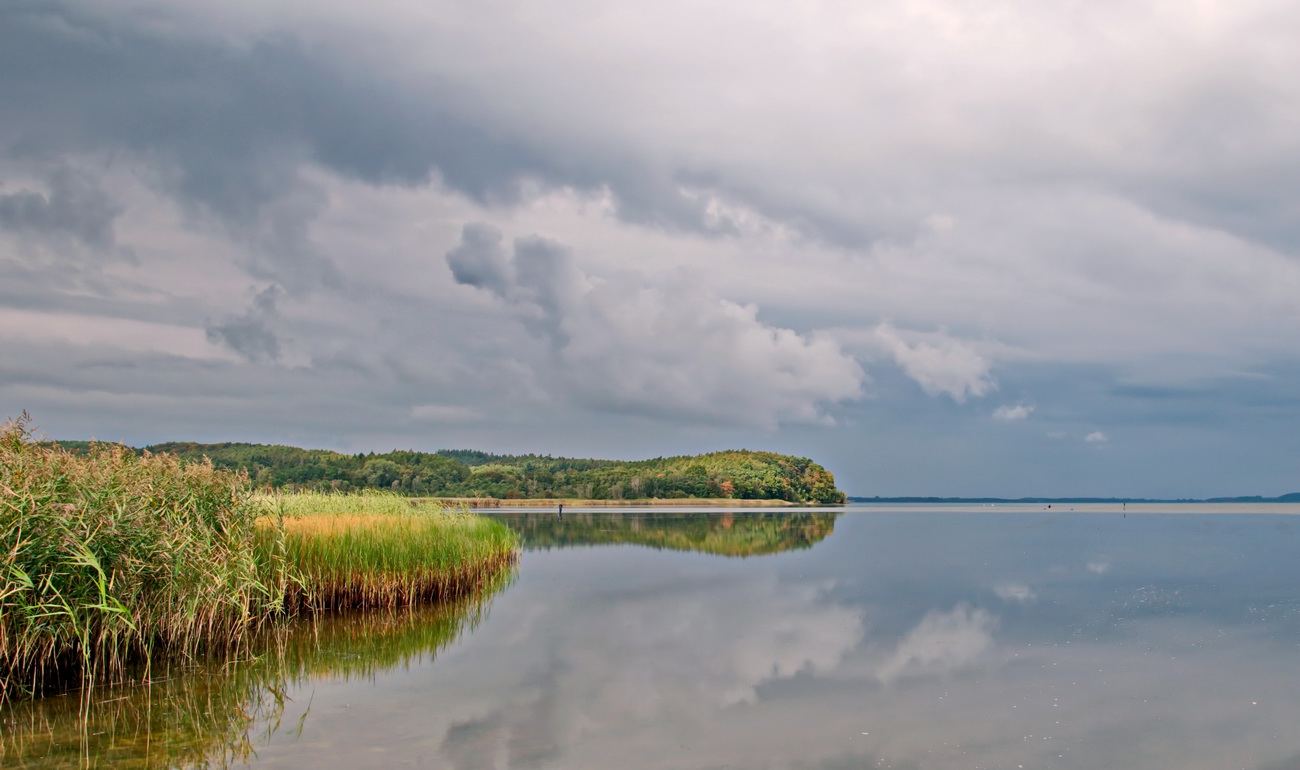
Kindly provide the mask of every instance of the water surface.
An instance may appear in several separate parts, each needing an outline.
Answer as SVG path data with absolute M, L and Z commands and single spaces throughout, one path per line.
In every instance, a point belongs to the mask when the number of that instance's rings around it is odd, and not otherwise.
M 962 510 L 852 506 L 826 511 L 630 510 L 500 513 L 530 540 L 513 584 L 496 596 L 476 626 L 403 649 L 429 652 L 379 658 L 349 674 L 299 665 L 281 685 L 269 714 L 252 714 L 242 730 L 249 750 L 222 760 L 264 767 L 629 768 L 1248 768 L 1266 770 L 1300 767 L 1300 519 L 1243 505 L 1220 513 L 1168 515 L 1160 506 L 1085 512 L 1026 506 Z

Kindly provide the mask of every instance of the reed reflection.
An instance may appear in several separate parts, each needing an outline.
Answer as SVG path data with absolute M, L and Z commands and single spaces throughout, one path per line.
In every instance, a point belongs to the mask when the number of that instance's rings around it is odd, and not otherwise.
M 249 761 L 273 736 L 300 732 L 311 715 L 310 704 L 293 709 L 293 723 L 284 723 L 290 693 L 312 681 L 365 679 L 394 668 L 426 663 L 463 634 L 475 628 L 486 615 L 491 599 L 513 580 L 514 572 L 503 572 L 480 594 L 455 603 L 382 611 L 321 614 L 286 627 L 269 628 L 254 636 L 232 658 L 177 665 L 137 674 L 139 681 L 12 704 L 0 712 L 0 765 L 27 768 L 81 767 L 93 768 L 218 767 Z

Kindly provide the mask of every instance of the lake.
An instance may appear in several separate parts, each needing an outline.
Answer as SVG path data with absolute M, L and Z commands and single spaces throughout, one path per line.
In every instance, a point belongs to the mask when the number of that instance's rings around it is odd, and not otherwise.
M 154 672 L 152 685 L 96 689 L 84 723 L 76 695 L 20 704 L 3 712 L 4 764 L 21 767 L 249 764 L 256 767 L 611 768 L 818 768 L 1144 768 L 1284 770 L 1300 763 L 1300 506 L 1061 506 L 933 507 L 853 505 L 827 509 L 628 509 L 493 513 L 522 532 L 527 547 L 516 572 L 491 595 L 460 607 L 325 619 L 278 635 L 237 661 Z

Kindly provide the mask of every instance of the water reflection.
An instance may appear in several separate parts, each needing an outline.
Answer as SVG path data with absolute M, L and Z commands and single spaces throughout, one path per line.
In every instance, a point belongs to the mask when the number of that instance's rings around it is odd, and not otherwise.
M 299 735 L 311 709 L 310 688 L 315 682 L 368 680 L 388 670 L 430 664 L 437 653 L 483 619 L 490 596 L 506 586 L 512 575 L 503 572 L 482 595 L 446 605 L 379 612 L 332 614 L 261 632 L 231 659 L 155 667 L 138 682 L 12 704 L 0 712 L 0 764 L 27 768 L 82 767 L 95 768 L 222 767 L 256 760 L 256 748 L 278 734 Z
M 993 768 L 1277 768 L 1298 766 L 1300 740 L 1293 728 L 1300 710 L 1300 634 L 1295 601 L 1297 537 L 1290 518 L 1246 516 L 949 515 L 851 512 L 816 547 L 747 560 L 716 559 L 700 553 L 611 548 L 529 551 L 523 559 L 520 582 L 495 605 L 493 619 L 433 667 L 412 672 L 411 700 L 399 706 L 380 681 L 368 710 L 388 760 L 455 768 Z M 327 760 L 305 741 L 265 760 L 275 766 Z M 329 753 L 342 766 L 365 759 L 334 742 Z M 426 715 L 418 724 L 400 713 L 415 709 Z
M 526 549 L 542 549 L 621 544 L 631 544 L 671 550 L 695 551 L 725 556 L 754 556 L 810 548 L 832 533 L 840 511 L 787 509 L 775 511 L 731 510 L 680 511 L 676 510 L 596 511 L 572 509 L 564 514 L 552 513 L 491 512 L 482 514 L 502 522 L 520 534 Z
M 629 768 L 794 768 L 1081 768 L 1278 770 L 1300 766 L 1300 559 L 1300 519 L 1289 516 L 1227 515 L 971 514 L 857 509 L 831 519 L 821 538 L 757 540 L 797 545 L 754 559 L 718 558 L 714 553 L 761 552 L 667 546 L 683 533 L 723 534 L 725 511 L 706 512 L 661 526 L 650 513 L 583 514 L 591 548 L 555 548 L 582 542 L 578 528 L 557 531 L 556 513 L 520 514 L 520 529 L 542 533 L 523 557 L 515 583 L 493 601 L 492 616 L 433 656 L 396 656 L 329 669 L 329 656 L 308 655 L 316 671 L 294 663 L 282 689 L 237 702 L 271 707 L 223 730 L 248 736 L 250 750 L 227 755 L 260 767 Z M 200 685 L 191 683 L 193 704 L 207 703 Z M 442 642 L 425 640 L 410 649 L 437 649 Z M 692 534 L 684 542 L 713 542 Z

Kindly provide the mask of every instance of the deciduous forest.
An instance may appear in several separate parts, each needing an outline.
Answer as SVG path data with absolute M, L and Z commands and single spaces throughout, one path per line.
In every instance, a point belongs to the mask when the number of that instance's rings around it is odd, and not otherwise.
M 519 498 L 527 499 L 570 498 L 609 500 L 696 498 L 767 499 L 814 503 L 843 503 L 846 497 L 836 487 L 833 475 L 811 459 L 766 452 L 736 450 L 635 461 L 568 458 L 542 455 L 498 455 L 472 450 L 445 450 L 431 453 L 401 450 L 384 453 L 347 454 L 286 446 L 237 443 L 203 444 L 188 442 L 171 442 L 145 447 L 142 451 L 173 454 L 191 462 L 207 458 L 218 468 L 245 471 L 256 486 L 264 488 L 323 491 L 386 489 L 413 496 Z M 85 448 L 86 442 L 66 441 L 58 443 L 66 449 Z

